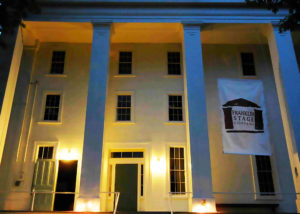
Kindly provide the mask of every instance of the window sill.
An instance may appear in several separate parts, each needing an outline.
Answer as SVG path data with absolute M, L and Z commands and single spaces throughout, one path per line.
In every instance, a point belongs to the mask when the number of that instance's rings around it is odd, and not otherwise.
M 164 75 L 164 78 L 170 78 L 179 79 L 183 78 L 183 75 Z
M 172 195 L 167 196 L 169 197 L 168 198 L 172 197 L 172 200 L 185 200 L 189 198 L 188 194 L 184 194 L 180 195 L 176 194 L 178 195 L 173 194 L 175 195 L 170 196 Z
M 117 75 L 112 76 L 115 78 L 135 78 L 136 76 L 137 75 L 129 74 L 119 74 Z
M 38 121 L 37 124 L 42 125 L 60 125 L 63 123 L 60 121 Z
M 68 76 L 65 74 L 47 74 L 44 76 L 49 77 L 61 78 L 65 78 Z
M 258 79 L 257 75 L 242 75 L 242 78 L 245 79 Z
M 185 121 L 169 121 L 167 122 L 163 123 L 166 125 L 185 125 Z
M 135 125 L 135 122 L 131 121 L 115 121 L 114 124 L 117 125 Z

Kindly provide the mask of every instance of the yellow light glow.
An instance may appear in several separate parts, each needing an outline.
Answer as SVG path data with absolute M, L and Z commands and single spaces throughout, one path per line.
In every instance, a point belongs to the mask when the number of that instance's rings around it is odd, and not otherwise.
M 204 213 L 211 212 L 209 213 L 213 212 L 216 212 L 215 208 L 209 203 L 205 201 L 207 200 L 202 200 L 201 202 L 194 205 L 193 204 L 192 212 L 200 213 Z
M 60 151 L 59 155 L 59 159 L 62 160 L 77 160 L 78 158 L 78 153 L 73 149 L 64 149 Z
M 82 201 L 77 201 L 75 208 L 75 211 L 78 212 L 82 212 L 86 211 L 86 204 Z
M 100 205 L 98 201 L 88 201 L 87 206 L 87 211 L 98 212 L 100 211 Z
M 153 174 L 160 174 L 160 175 L 165 172 L 166 168 L 166 164 L 165 164 L 166 162 L 164 157 L 161 157 L 153 156 L 151 162 L 151 170 Z
M 99 199 L 89 199 L 91 200 L 83 199 L 77 199 L 76 205 L 75 207 L 75 211 L 78 212 L 83 212 L 87 211 L 92 212 L 100 212 L 100 203 Z

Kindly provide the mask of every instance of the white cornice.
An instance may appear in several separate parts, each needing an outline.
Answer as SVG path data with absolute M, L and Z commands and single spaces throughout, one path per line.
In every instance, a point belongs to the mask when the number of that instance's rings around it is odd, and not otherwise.
M 231 8 L 216 8 L 194 7 L 128 7 L 88 7 L 84 8 L 80 7 L 49 7 L 42 7 L 42 14 L 31 16 L 26 19 L 28 21 L 53 21 L 76 22 L 101 22 L 105 21 L 116 22 L 172 22 L 170 23 L 179 22 L 189 22 L 191 19 L 193 22 L 214 23 L 264 23 L 277 22 L 287 14 L 287 11 L 281 11 L 276 14 L 274 14 L 270 11 L 263 9 Z

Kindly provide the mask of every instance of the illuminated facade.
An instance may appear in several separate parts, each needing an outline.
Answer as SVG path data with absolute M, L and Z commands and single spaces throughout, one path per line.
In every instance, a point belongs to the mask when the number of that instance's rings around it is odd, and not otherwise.
M 118 209 L 122 211 L 166 211 L 205 212 L 251 209 L 262 212 L 274 209 L 279 212 L 295 212 L 300 210 L 300 197 L 295 194 L 300 191 L 299 164 L 300 132 L 299 128 L 300 114 L 300 75 L 296 58 L 300 47 L 299 35 L 295 32 L 293 40 L 290 32 L 279 34 L 276 24 L 283 14 L 275 15 L 265 10 L 245 7 L 243 1 L 153 1 L 149 0 L 120 2 L 116 1 L 62 1 L 54 7 L 55 0 L 42 3 L 43 14 L 25 19 L 26 28 L 20 29 L 15 41 L 14 54 L 10 56 L 7 83 L 0 121 L 1 127 L 0 210 L 42 210 L 113 211 L 116 196 L 115 192 L 121 192 Z M 223 154 L 217 83 L 217 78 L 236 78 L 259 79 L 263 81 L 270 135 L 273 153 L 270 158 L 245 155 Z

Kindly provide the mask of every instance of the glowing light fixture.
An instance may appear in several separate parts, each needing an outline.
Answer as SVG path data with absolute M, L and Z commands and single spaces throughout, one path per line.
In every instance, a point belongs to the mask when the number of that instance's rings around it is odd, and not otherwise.
M 73 149 L 64 149 L 60 151 L 59 155 L 59 159 L 62 160 L 67 160 L 65 161 L 72 160 L 77 160 L 78 158 L 78 153 Z
M 216 212 L 216 210 L 214 206 L 213 206 L 205 200 L 201 200 L 201 201 L 193 205 L 192 210 L 192 212 L 200 213 L 204 213 L 211 212 L 209 213 L 213 212 Z
M 166 169 L 166 165 L 165 162 L 166 164 L 165 158 L 161 157 L 153 156 L 151 162 L 151 170 L 153 174 L 160 174 L 164 173 Z
M 90 199 L 90 200 L 79 198 L 81 199 L 77 199 L 76 205 L 75 207 L 75 211 L 78 212 L 83 212 L 87 211 L 92 212 L 100 212 L 100 203 L 99 199 Z

